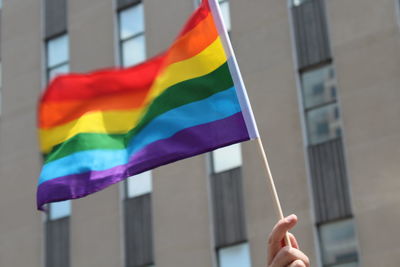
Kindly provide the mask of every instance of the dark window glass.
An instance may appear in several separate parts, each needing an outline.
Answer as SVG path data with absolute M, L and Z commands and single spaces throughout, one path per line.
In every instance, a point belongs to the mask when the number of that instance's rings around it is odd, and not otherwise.
M 345 220 L 329 223 L 324 224 L 319 227 L 320 240 L 322 249 L 323 258 L 323 262 L 324 266 L 358 266 L 357 261 L 358 261 L 357 244 L 355 233 L 355 229 L 353 220 L 349 219 L 350 220 Z
M 340 122 L 337 110 L 338 110 L 336 102 L 316 109 L 309 110 L 306 114 L 307 124 L 308 130 L 309 144 L 312 145 L 324 142 L 339 137 L 337 129 L 340 128 Z
M 336 93 L 332 94 L 331 88 L 336 86 L 336 82 L 334 77 L 331 77 L 331 73 L 333 72 L 332 66 L 327 66 L 322 68 L 304 73 L 302 76 L 302 85 L 304 102 L 305 108 L 312 108 L 321 105 L 329 103 L 336 100 Z

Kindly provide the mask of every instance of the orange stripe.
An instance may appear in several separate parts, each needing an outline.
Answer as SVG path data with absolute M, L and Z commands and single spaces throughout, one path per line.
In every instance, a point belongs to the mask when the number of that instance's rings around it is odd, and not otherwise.
M 173 44 L 170 48 L 167 53 L 167 57 L 165 60 L 164 65 L 172 64 L 192 57 L 196 55 L 202 51 L 210 45 L 218 37 L 218 33 L 211 13 L 209 13 L 206 18 L 202 21 L 195 27 L 184 35 L 179 37 Z
M 191 16 L 179 34 L 178 37 L 185 35 L 186 33 L 190 31 L 200 23 L 210 12 L 210 8 L 207 1 L 202 1 L 202 2 L 198 8 Z
M 55 127 L 79 118 L 80 117 L 89 112 L 95 111 L 120 110 L 129 110 L 142 107 L 146 95 L 148 91 L 146 90 L 141 91 L 128 92 L 124 92 L 101 97 L 94 98 L 89 101 L 84 100 L 51 102 L 45 102 L 41 104 L 39 114 L 39 128 L 46 129 Z

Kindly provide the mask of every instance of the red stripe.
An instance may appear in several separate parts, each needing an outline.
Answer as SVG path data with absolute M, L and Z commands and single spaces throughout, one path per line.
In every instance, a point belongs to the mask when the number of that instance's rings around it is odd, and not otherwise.
M 96 97 L 104 97 L 108 95 L 117 94 L 127 92 L 148 90 L 151 86 L 160 68 L 165 57 L 165 52 L 139 65 L 130 68 L 122 69 L 113 69 L 97 71 L 87 74 L 71 74 L 59 76 L 50 84 L 42 97 L 41 102 L 58 101 L 83 100 L 89 100 Z

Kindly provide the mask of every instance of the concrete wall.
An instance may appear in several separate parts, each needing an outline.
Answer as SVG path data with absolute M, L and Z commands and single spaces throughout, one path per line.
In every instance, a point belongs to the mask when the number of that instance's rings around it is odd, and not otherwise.
M 395 237 L 400 223 L 399 195 L 400 149 L 400 37 L 395 8 L 395 1 L 389 0 L 376 1 L 370 0 L 357 0 L 351 1 L 339 0 L 327 1 L 328 5 L 329 22 L 331 27 L 331 39 L 340 93 L 340 97 L 343 114 L 344 132 L 344 138 L 347 155 L 349 177 L 359 240 L 362 266 L 399 266 L 400 262 L 398 258 L 400 248 Z
M 309 256 L 313 263 L 316 262 L 311 215 L 310 199 L 305 164 L 302 134 L 299 111 L 295 72 L 294 67 L 289 19 L 289 12 L 286 1 L 265 1 L 261 0 L 249 1 L 231 0 L 232 30 L 232 40 L 254 110 L 255 115 L 271 167 L 285 215 L 296 213 L 299 218 L 299 224 L 294 231 L 302 248 Z M 248 230 L 252 254 L 253 266 L 266 266 L 266 245 L 268 234 L 277 220 L 262 163 L 257 148 L 256 141 L 243 145 L 245 201 L 247 213 Z
M 1 59 L 3 68 L 2 113 L 0 117 L 0 178 L 1 182 L 0 189 L 0 266 L 40 266 L 42 259 L 42 246 L 43 234 L 41 214 L 36 211 L 36 187 L 40 161 L 37 143 L 35 110 L 39 93 L 42 85 L 41 80 L 42 75 L 41 46 L 41 11 L 39 1 L 12 0 L 14 1 L 4 1 L 1 20 L 2 36 Z
M 329 0 L 327 6 L 334 60 L 339 86 L 341 107 L 343 112 L 344 136 L 352 198 L 363 266 L 398 266 L 400 249 L 394 237 L 400 220 L 399 197 L 400 185 L 398 181 L 400 150 L 400 36 L 393 0 L 352 0 Z M 3 68 L 2 111 L 0 118 L 0 266 L 43 266 L 43 217 L 35 208 L 36 184 L 41 162 L 37 142 L 35 111 L 44 76 L 41 0 L 5 0 L 1 16 L 1 60 Z M 311 258 L 313 265 L 317 265 L 315 237 L 300 118 L 287 1 L 275 0 L 255 0 L 249 1 L 231 0 L 232 40 L 260 129 L 285 214 L 296 213 L 301 221 L 294 231 L 302 248 Z M 211 213 L 207 155 L 202 155 L 156 169 L 153 173 L 153 213 L 156 265 L 164 267 L 189 266 L 216 266 Z M 71 222 L 71 261 L 73 267 L 108 266 L 123 266 L 123 235 L 120 185 L 115 185 L 103 191 L 73 202 Z M 68 30 L 70 38 L 70 65 L 72 71 L 81 72 L 117 65 L 116 15 L 113 0 L 68 0 Z M 265 266 L 267 236 L 276 219 L 256 143 L 248 142 L 243 145 L 243 178 L 247 227 L 253 266 Z M 194 0 L 145 0 L 146 35 L 148 56 L 152 56 L 166 49 L 194 8 Z

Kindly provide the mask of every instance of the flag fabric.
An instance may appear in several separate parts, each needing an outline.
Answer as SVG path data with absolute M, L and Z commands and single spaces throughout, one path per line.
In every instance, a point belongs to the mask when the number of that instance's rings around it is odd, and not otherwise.
M 78 198 L 94 193 L 131 176 L 166 164 L 235 143 L 256 138 L 258 133 L 244 87 L 240 81 L 235 59 L 226 47 L 226 39 L 220 14 L 213 11 L 211 1 L 203 0 L 200 6 L 192 15 L 181 32 L 167 51 L 139 65 L 124 69 L 114 69 L 98 71 L 87 74 L 71 74 L 60 76 L 53 80 L 41 98 L 38 109 L 38 124 L 41 150 L 44 156 L 44 161 L 39 179 L 37 193 L 37 207 L 42 210 L 46 203 Z

